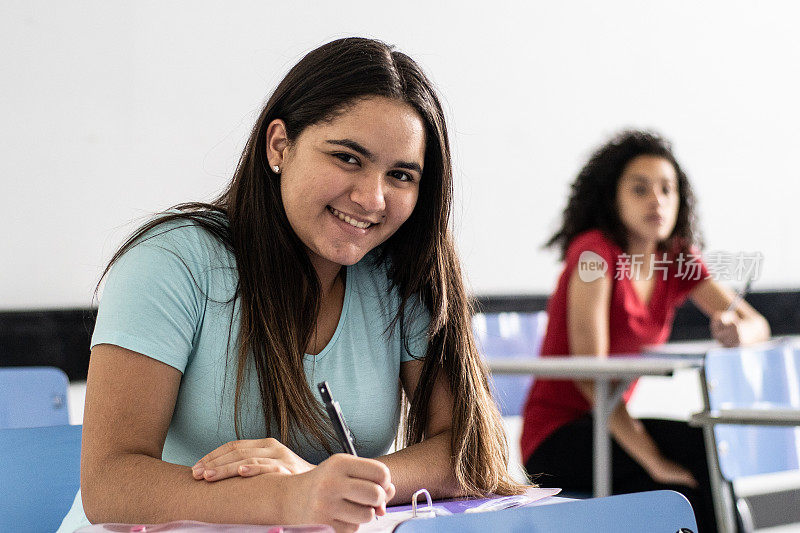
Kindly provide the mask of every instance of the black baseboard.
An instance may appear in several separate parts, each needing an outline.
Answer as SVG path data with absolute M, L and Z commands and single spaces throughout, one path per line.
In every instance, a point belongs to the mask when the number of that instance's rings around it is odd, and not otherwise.
M 89 345 L 97 309 L 73 309 L 14 311 L 0 311 L 0 366 L 26 366 L 45 365 L 58 367 L 65 371 L 71 380 L 84 380 L 88 369 Z M 769 320 L 773 335 L 800 335 L 800 291 L 771 291 L 750 294 L 746 300 Z M 484 312 L 532 312 L 546 309 L 547 295 L 487 295 L 477 297 L 477 309 Z M 690 301 L 677 310 L 670 340 L 695 340 L 709 337 L 708 320 Z
M 41 365 L 58 367 L 66 372 L 70 380 L 85 380 L 89 361 L 89 345 L 96 315 L 95 308 L 19 311 L 0 311 L 0 366 L 36 366 Z
M 770 324 L 773 336 L 800 334 L 800 291 L 766 291 L 753 293 L 747 296 L 746 301 L 762 314 Z M 477 310 L 488 313 L 507 312 L 533 312 L 546 310 L 548 297 L 540 295 L 486 295 L 477 297 Z M 670 341 L 680 341 L 706 339 L 710 336 L 708 318 L 693 305 L 692 301 L 687 301 L 676 311 Z

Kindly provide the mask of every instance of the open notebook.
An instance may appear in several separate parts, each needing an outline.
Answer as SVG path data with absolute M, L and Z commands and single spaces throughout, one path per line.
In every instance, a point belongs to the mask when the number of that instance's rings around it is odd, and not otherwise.
M 392 532 L 400 524 L 408 520 L 430 518 L 458 513 L 474 513 L 494 511 L 528 505 L 559 493 L 561 489 L 555 488 L 531 488 L 519 496 L 493 497 L 481 499 L 458 499 L 437 501 L 435 505 L 431 502 L 429 493 L 424 488 L 415 493 L 410 506 L 400 506 L 388 509 L 388 513 L 371 522 L 363 524 L 358 528 L 358 533 L 373 533 Z M 422 495 L 426 495 L 426 505 L 417 505 L 417 499 Z

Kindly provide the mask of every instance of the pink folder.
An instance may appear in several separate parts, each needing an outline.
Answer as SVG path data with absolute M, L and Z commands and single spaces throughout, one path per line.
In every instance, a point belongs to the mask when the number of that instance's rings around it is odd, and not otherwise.
M 181 533 L 334 533 L 334 529 L 327 525 L 305 525 L 269 526 L 234 524 L 217 524 L 183 520 L 157 524 L 128 524 L 112 523 L 98 524 L 81 528 L 75 533 L 102 533 L 106 532 L 129 533 L 158 533 L 162 532 Z

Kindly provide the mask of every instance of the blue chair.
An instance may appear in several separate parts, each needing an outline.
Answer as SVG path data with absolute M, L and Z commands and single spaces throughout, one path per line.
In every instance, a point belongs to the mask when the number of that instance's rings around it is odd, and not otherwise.
M 409 520 L 401 524 L 395 529 L 395 533 L 470 533 L 501 532 L 550 533 L 554 532 L 577 533 L 651 533 L 655 532 L 674 533 L 697 533 L 697 524 L 690 504 L 682 494 L 671 491 L 653 491 L 582 500 L 576 500 L 491 512 L 464 514 Z
M 484 358 L 489 359 L 513 357 L 538 357 L 547 324 L 547 313 L 542 311 L 531 313 L 515 312 L 493 313 L 478 313 L 473 316 L 472 325 L 478 346 Z M 527 393 L 533 382 L 533 376 L 493 376 L 492 392 L 503 416 L 517 416 L 522 414 Z
M 55 531 L 68 511 L 79 488 L 81 434 L 82 426 L 50 426 L 33 428 L 0 429 L 0 528 L 0 532 L 11 532 L 18 533 Z
M 50 367 L 2 367 L 0 371 L 0 429 L 58 425 L 69 425 L 69 416 L 67 402 L 68 380 L 66 374 L 58 368 Z
M 723 531 L 734 531 L 734 521 L 741 520 L 740 527 L 747 531 L 776 524 L 763 522 L 749 503 L 749 498 L 735 497 L 730 487 L 749 477 L 781 472 L 796 471 L 800 476 L 800 442 L 796 425 L 800 427 L 800 348 L 792 340 L 768 343 L 761 346 L 711 350 L 706 355 L 702 375 L 704 410 L 692 417 L 692 424 L 704 426 L 718 522 L 725 525 Z M 777 520 L 780 514 L 771 504 L 767 517 L 770 521 Z

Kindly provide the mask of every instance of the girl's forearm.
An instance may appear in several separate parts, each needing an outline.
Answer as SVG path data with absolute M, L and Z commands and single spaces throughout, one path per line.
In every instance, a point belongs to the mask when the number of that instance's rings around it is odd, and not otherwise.
M 655 442 L 645 429 L 641 422 L 631 417 L 624 403 L 620 402 L 610 416 L 608 424 L 610 433 L 619 446 L 645 470 L 649 473 L 659 464 L 663 457 Z
M 92 466 L 85 466 L 81 478 L 82 499 L 85 513 L 91 522 L 159 523 L 182 519 L 221 523 L 273 524 L 286 522 L 286 503 L 284 499 L 287 493 L 289 477 L 276 474 L 266 474 L 250 478 L 236 477 L 212 483 L 193 479 L 190 467 L 168 463 L 143 454 L 126 453 L 108 457 Z
M 619 402 L 609 418 L 608 425 L 609 431 L 614 439 L 623 449 L 633 459 L 648 472 L 656 465 L 661 458 L 661 453 L 653 440 L 639 421 L 632 418 L 628 412 L 624 402 Z M 576 381 L 576 386 L 591 405 L 594 405 L 594 384 L 590 381 Z
M 452 457 L 450 440 L 452 433 L 448 430 L 426 439 L 420 443 L 410 446 L 388 455 L 376 458 L 389 467 L 393 483 L 397 491 L 395 496 L 390 503 L 396 505 L 410 502 L 413 493 L 421 488 L 426 488 L 435 499 L 455 497 L 461 494 L 457 483 L 452 464 Z

